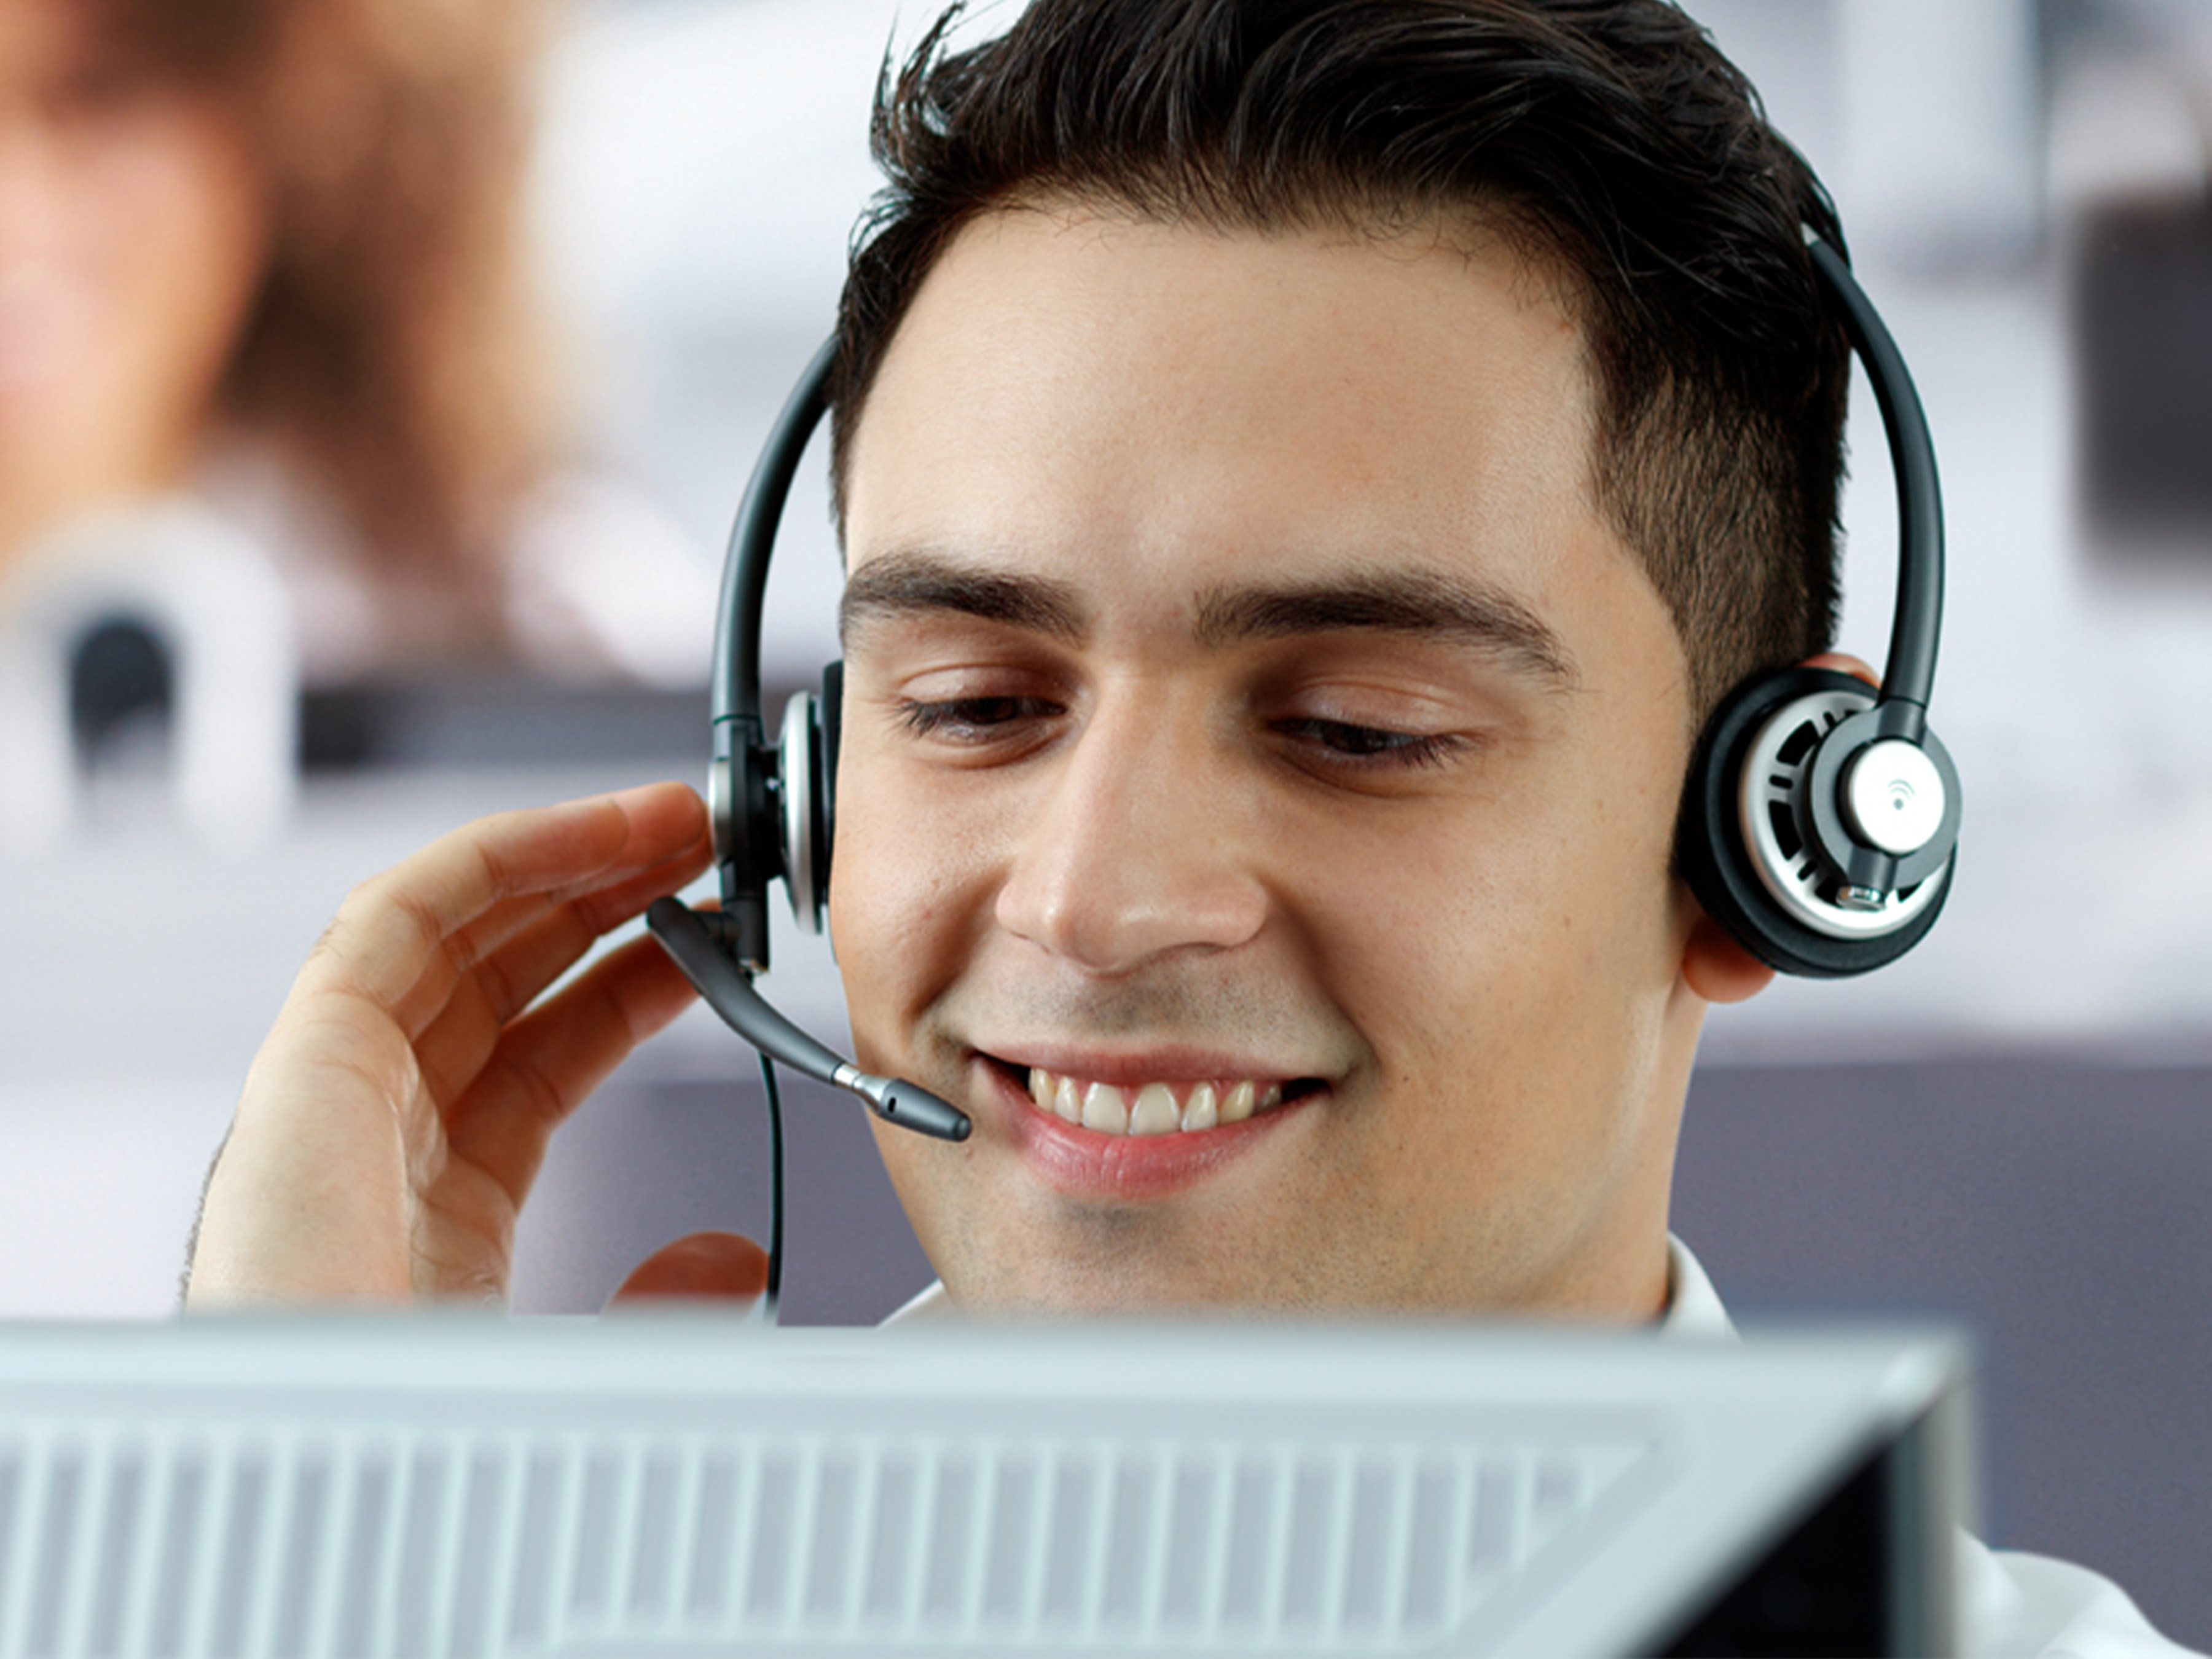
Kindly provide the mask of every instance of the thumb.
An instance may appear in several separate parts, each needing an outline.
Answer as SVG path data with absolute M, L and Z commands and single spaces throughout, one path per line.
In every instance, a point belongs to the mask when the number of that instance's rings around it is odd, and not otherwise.
M 656 1299 L 696 1298 L 750 1301 L 764 1294 L 768 1278 L 768 1256 L 761 1246 L 741 1236 L 726 1232 L 707 1231 L 689 1235 L 659 1249 L 634 1269 L 610 1298 L 610 1307 Z

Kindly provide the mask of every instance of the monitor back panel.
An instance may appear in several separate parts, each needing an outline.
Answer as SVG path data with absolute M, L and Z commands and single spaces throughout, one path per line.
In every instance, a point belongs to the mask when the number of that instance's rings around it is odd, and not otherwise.
M 767 1334 L 714 1321 L 487 1322 L 244 1322 L 128 1330 L 18 1329 L 0 1357 L 0 1653 L 46 1655 L 1147 1654 L 1588 1654 L 1643 1651 L 1697 1618 L 1870 1458 L 1908 1440 L 1924 1534 L 1945 1538 L 1960 1496 L 1948 1429 L 1962 1369 L 1948 1341 L 1891 1334 L 1723 1346 L 1453 1330 L 1054 1328 Z M 1894 1563 L 1916 1624 L 1892 1632 L 1895 1651 L 1945 1640 L 1948 1568 L 1936 1547 Z

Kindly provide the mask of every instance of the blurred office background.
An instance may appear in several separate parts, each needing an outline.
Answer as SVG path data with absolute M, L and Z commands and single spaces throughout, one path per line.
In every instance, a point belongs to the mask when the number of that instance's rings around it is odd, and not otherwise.
M 1712 1021 L 1683 1151 L 1678 1224 L 1746 1316 L 1805 1310 L 1936 1314 L 1973 1328 L 1984 1353 L 1990 1534 L 2113 1573 L 2176 1638 L 2212 1647 L 2212 9 L 2193 0 L 1711 0 L 1696 6 L 1834 191 L 1861 270 L 1919 376 L 1943 464 L 1953 558 L 1937 718 L 1970 790 L 1960 878 L 1943 925 L 1902 965 L 1853 984 L 1789 983 Z M 878 0 L 584 0 L 562 13 L 529 83 L 540 117 L 521 217 L 570 415 L 557 456 L 513 495 L 501 545 L 538 580 L 503 649 L 264 653 L 240 636 L 228 687 L 186 684 L 144 629 L 75 635 L 68 728 L 93 765 L 43 818 L 17 799 L 0 885 L 0 1315 L 158 1316 L 170 1309 L 196 1194 L 246 1066 L 298 962 L 351 883 L 473 814 L 660 776 L 702 775 L 707 592 L 754 446 L 830 319 L 849 226 L 872 188 L 865 112 L 886 41 L 918 34 L 928 8 Z M 697 1012 L 644 1050 L 562 1134 L 524 1229 L 519 1308 L 592 1309 L 646 1249 L 693 1227 L 762 1225 L 763 1139 L 750 1054 Z M 927 1278 L 852 1108 L 795 1090 L 789 1314 L 803 1320 L 872 1320 Z M 767 674 L 777 690 L 806 683 L 832 653 L 836 556 L 818 478 L 801 486 L 775 575 Z M 1893 569 L 1890 491 L 1880 430 L 1863 386 L 1855 406 L 1845 647 L 1880 661 Z M 225 817 L 220 776 L 191 795 L 187 738 L 206 696 L 231 696 L 264 754 L 306 757 L 229 783 L 255 805 Z M 827 951 L 786 933 L 772 983 L 801 1022 L 836 1037 L 843 1016 Z M 172 591 L 93 583 L 121 621 L 184 617 L 206 594 L 197 575 Z M 270 521 L 221 514 L 185 532 L 204 574 Z M 650 580 L 608 580 L 607 548 L 643 549 Z M 225 629 L 276 601 L 244 577 Z

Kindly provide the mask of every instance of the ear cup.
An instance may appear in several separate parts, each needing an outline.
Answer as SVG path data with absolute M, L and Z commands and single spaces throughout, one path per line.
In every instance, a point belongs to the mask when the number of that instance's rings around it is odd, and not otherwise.
M 823 907 L 823 875 L 816 815 L 819 804 L 820 733 L 813 694 L 800 690 L 787 702 L 778 747 L 777 793 L 780 809 L 781 872 L 799 931 L 810 934 L 820 932 Z
M 1823 740 L 1834 727 L 1875 702 L 1875 692 L 1853 677 L 1829 670 L 1792 669 L 1756 678 L 1729 696 L 1708 723 L 1686 778 L 1677 835 L 1677 867 L 1708 914 L 1763 961 L 1783 972 L 1835 978 L 1869 971 L 1899 957 L 1929 932 L 1948 896 L 1951 862 L 1868 912 L 1837 902 L 1838 877 L 1820 855 L 1810 808 L 1811 781 Z
M 834 781 L 842 714 L 842 662 L 825 668 L 820 701 L 805 690 L 793 695 L 787 704 L 778 746 L 776 792 L 780 806 L 780 868 L 798 925 L 804 933 L 819 933 L 826 924 L 828 884 L 834 825 Z
M 834 853 L 837 769 L 841 749 L 842 702 L 842 662 L 837 659 L 826 665 L 823 673 L 822 691 L 817 711 L 819 736 L 819 767 L 815 825 L 817 840 L 817 902 L 826 915 L 830 876 Z

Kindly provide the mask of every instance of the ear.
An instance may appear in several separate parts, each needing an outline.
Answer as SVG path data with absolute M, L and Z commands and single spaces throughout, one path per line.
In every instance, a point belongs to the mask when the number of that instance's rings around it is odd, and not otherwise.
M 1806 668 L 1831 670 L 1851 675 L 1878 690 L 1881 684 L 1880 678 L 1873 668 L 1862 659 L 1846 653 L 1826 652 L 1808 659 L 1800 665 Z
M 1683 981 L 1693 993 L 1708 1003 L 1734 1003 L 1746 1000 L 1765 989 L 1776 975 L 1776 970 L 1752 954 L 1717 922 L 1700 910 L 1693 919 L 1685 944 L 1681 969 Z
M 1682 977 L 1691 990 L 1708 1003 L 1734 1003 L 1747 1000 L 1765 988 L 1776 976 L 1776 970 L 1752 954 L 1717 922 L 1699 910 L 1693 919 L 1684 948 Z M 1844 672 L 1878 689 L 1881 682 L 1875 670 L 1863 659 L 1846 653 L 1824 652 L 1807 659 L 1801 666 Z

